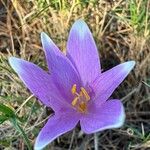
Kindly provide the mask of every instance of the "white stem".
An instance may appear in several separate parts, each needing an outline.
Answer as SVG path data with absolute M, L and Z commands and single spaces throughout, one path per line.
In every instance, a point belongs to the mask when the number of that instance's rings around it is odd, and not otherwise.
M 94 149 L 97 150 L 98 150 L 98 138 L 97 133 L 94 133 Z

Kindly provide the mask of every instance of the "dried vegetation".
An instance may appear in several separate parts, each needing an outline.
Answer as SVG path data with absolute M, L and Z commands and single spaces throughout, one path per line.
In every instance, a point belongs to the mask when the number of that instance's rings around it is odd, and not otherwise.
M 106 0 L 86 0 L 88 1 L 74 0 L 70 1 L 62 0 L 57 1 L 55 0 L 1 0 L 0 3 L 0 102 L 11 108 L 22 120 L 20 124 L 24 130 L 33 146 L 33 144 L 39 131 L 52 111 L 48 108 L 44 108 L 36 99 L 25 87 L 17 76 L 10 67 L 8 63 L 8 56 L 15 56 L 28 60 L 37 64 L 46 70 L 47 68 L 44 59 L 44 55 L 40 41 L 40 32 L 45 30 L 64 53 L 68 34 L 73 21 L 79 18 L 83 18 L 87 23 L 92 31 L 98 47 L 102 64 L 102 68 L 106 70 L 122 62 L 129 60 L 136 60 L 136 67 L 120 87 L 115 92 L 112 97 L 118 98 L 122 100 L 126 109 L 126 120 L 125 124 L 122 128 L 104 131 L 96 134 L 95 143 L 94 142 L 94 135 L 86 135 L 80 131 L 79 127 L 68 133 L 60 137 L 49 145 L 46 149 L 52 149 L 57 150 L 61 149 L 86 150 L 92 150 L 97 142 L 99 149 L 110 150 L 150 149 L 150 88 L 142 82 L 150 83 L 150 0 L 116 0 L 112 1 Z M 20 133 L 15 130 L 9 121 L 5 121 L 0 126 L 0 149 L 14 149 L 23 150 L 27 149 L 26 145 Z

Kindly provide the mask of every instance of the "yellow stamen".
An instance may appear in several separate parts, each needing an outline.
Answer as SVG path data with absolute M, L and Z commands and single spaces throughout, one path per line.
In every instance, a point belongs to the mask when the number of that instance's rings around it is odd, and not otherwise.
M 82 97 L 83 96 L 83 92 L 81 91 L 80 90 L 79 96 Z
M 75 97 L 72 102 L 72 106 L 75 106 L 76 105 L 79 98 L 80 97 Z
M 75 94 L 76 92 L 76 84 L 73 85 L 71 90 L 72 94 Z
M 87 106 L 85 102 L 81 102 L 79 105 L 78 109 L 80 110 L 78 111 L 85 112 L 86 112 L 87 108 Z
M 71 91 L 74 97 L 74 99 L 73 99 L 71 104 L 72 104 L 73 107 L 75 107 L 75 109 L 81 113 L 87 113 L 87 108 L 88 104 L 87 104 L 90 99 L 90 97 L 88 93 L 85 88 L 81 87 L 79 92 L 77 92 L 77 87 L 75 83 L 72 87 Z
M 82 86 L 81 89 L 81 90 L 87 101 L 91 100 L 90 99 L 90 97 L 87 92 Z

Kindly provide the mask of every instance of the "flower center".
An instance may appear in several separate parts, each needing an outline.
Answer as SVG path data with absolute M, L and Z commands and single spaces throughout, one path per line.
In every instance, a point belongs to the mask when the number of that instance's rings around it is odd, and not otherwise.
M 90 99 L 90 97 L 88 93 L 85 88 L 81 87 L 79 93 L 77 92 L 77 88 L 75 83 L 72 87 L 71 92 L 74 96 L 74 98 L 72 102 L 72 106 L 76 108 L 77 110 L 78 111 L 82 113 L 86 113 L 87 111 L 87 103 Z

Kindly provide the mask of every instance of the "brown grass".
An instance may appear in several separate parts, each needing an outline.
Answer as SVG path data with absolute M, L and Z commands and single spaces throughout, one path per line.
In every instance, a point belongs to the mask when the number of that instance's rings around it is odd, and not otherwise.
M 13 56 L 19 57 L 28 60 L 37 64 L 47 70 L 44 58 L 44 54 L 41 46 L 40 37 L 40 32 L 44 31 L 50 35 L 50 36 L 63 52 L 65 52 L 66 43 L 69 31 L 72 24 L 77 18 L 83 18 L 89 26 L 94 36 L 100 53 L 100 57 L 103 69 L 106 70 L 122 62 L 129 60 L 136 60 L 136 67 L 120 87 L 115 92 L 112 97 L 118 98 L 123 101 L 126 111 L 127 116 L 125 124 L 122 128 L 118 129 L 108 130 L 97 134 L 96 137 L 99 149 L 109 150 L 144 149 L 150 148 L 150 88 L 141 82 L 144 81 L 150 83 L 150 58 L 149 25 L 150 4 L 147 0 L 147 19 L 144 26 L 140 32 L 137 31 L 137 27 L 132 24 L 128 16 L 130 16 L 129 10 L 129 2 L 123 1 L 114 1 L 102 0 L 96 3 L 80 4 L 75 1 L 68 2 L 68 8 L 62 9 L 56 9 L 50 2 L 46 6 L 42 5 L 38 5 L 38 1 L 30 1 L 30 3 L 23 0 L 15 0 L 10 2 L 9 0 L 2 0 L 0 3 L 0 90 L 0 102 L 6 104 L 14 109 L 19 116 L 25 116 L 26 123 L 21 125 L 28 135 L 31 142 L 34 143 L 36 137 L 40 129 L 43 125 L 47 117 L 51 112 L 51 111 L 41 105 L 31 94 L 24 86 L 20 80 L 10 67 L 8 63 L 8 57 Z M 90 150 L 94 149 L 94 135 L 85 135 L 78 127 L 72 131 L 63 135 L 49 145 L 49 149 L 58 149 Z M 12 149 L 14 148 L 22 150 L 27 149 L 22 139 L 9 122 L 6 122 L 0 126 L 0 140 L 6 142 L 3 146 Z

